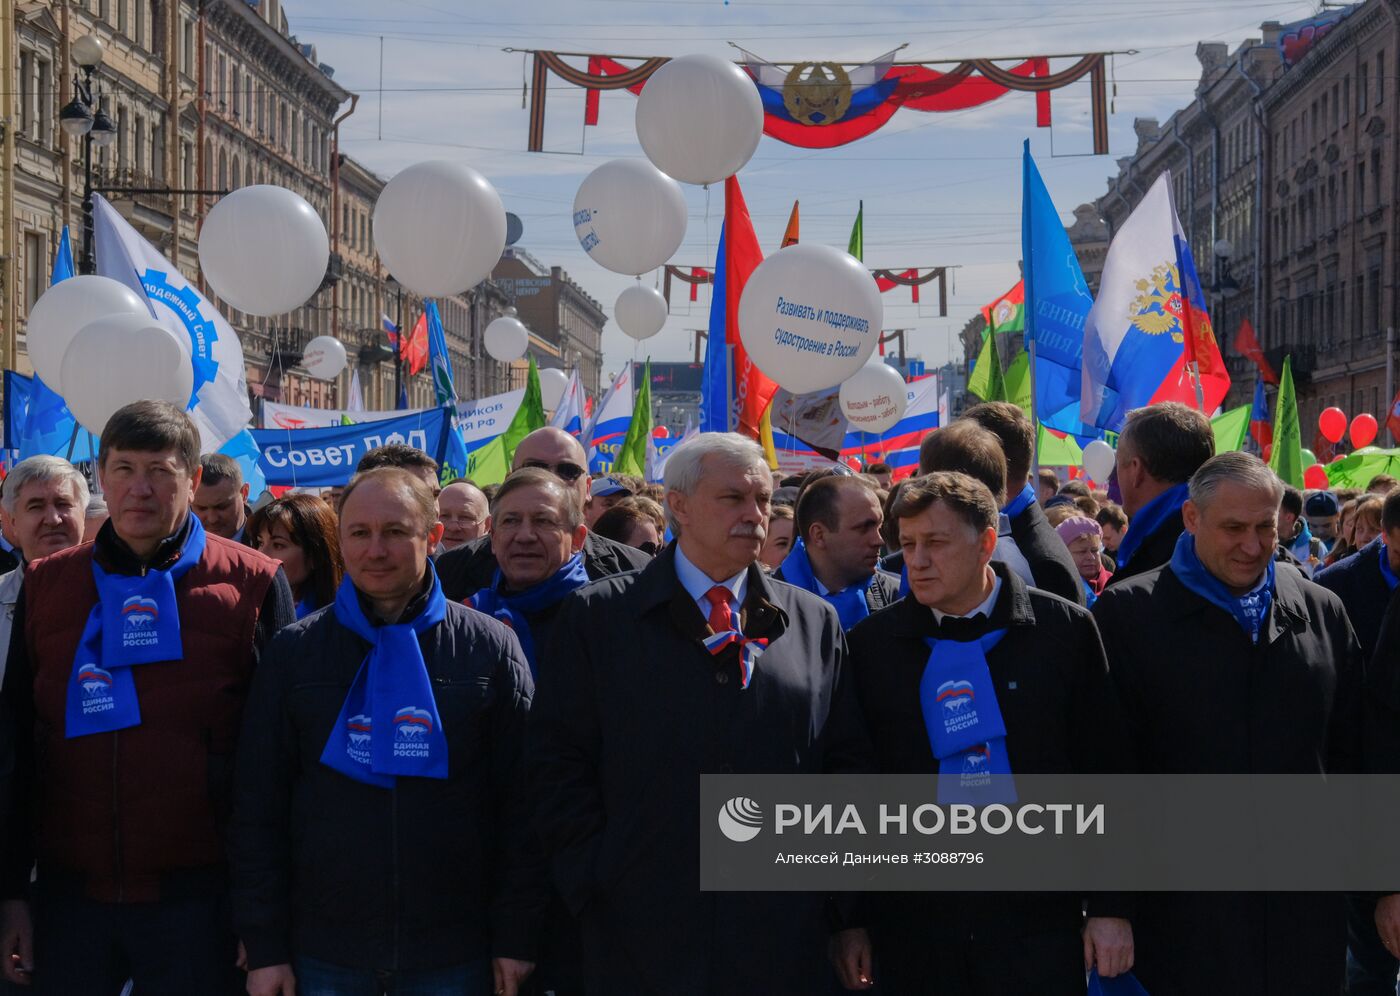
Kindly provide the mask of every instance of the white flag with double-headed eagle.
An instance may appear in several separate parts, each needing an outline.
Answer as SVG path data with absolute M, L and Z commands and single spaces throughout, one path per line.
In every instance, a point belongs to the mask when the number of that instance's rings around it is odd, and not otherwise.
M 132 227 L 101 195 L 93 194 L 96 273 L 124 283 L 146 299 L 155 318 L 174 333 L 189 339 L 194 375 L 190 414 L 201 432 L 201 452 L 213 453 L 248 426 L 253 416 L 249 406 L 243 350 L 239 338 L 218 310 L 178 269 Z

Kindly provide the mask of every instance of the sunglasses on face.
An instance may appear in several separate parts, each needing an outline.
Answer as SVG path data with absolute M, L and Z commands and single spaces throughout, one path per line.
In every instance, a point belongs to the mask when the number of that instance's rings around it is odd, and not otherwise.
M 637 549 L 641 550 L 650 556 L 656 556 L 660 550 L 660 544 L 650 541 L 646 541 L 637 545 Z
M 523 466 L 533 468 L 542 469 L 552 473 L 566 483 L 571 484 L 577 481 L 585 472 L 585 468 L 571 462 L 563 462 L 553 465 L 540 461 L 526 461 Z

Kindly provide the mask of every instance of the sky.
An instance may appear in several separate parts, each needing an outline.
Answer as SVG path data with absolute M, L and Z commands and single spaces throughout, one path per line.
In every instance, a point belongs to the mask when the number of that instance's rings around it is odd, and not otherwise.
M 530 49 L 645 57 L 707 53 L 735 58 L 731 41 L 771 62 L 872 60 L 904 43 L 901 62 L 1112 52 L 1109 156 L 1091 156 L 1089 79 L 1052 94 L 1053 127 L 1034 128 L 1034 96 L 1014 92 L 975 109 L 944 114 L 900 110 L 884 128 L 857 142 L 827 150 L 799 149 L 765 137 L 739 177 L 764 252 L 776 251 L 794 199 L 801 200 L 801 239 L 845 249 L 858 204 L 863 201 L 865 262 L 875 268 L 953 266 L 948 317 L 939 317 L 933 293 L 915 306 L 905 288 L 883 294 L 885 329 L 908 328 L 909 352 L 932 366 L 961 353 L 955 336 L 971 316 L 1018 280 L 1021 145 L 1026 137 L 1066 225 L 1076 206 L 1102 196 L 1118 159 L 1135 151 L 1134 118 L 1166 118 L 1193 98 L 1200 71 L 1195 52 L 1199 40 L 1238 44 L 1258 36 L 1262 21 L 1294 21 L 1317 10 L 1316 0 L 1099 0 L 873 3 L 834 0 L 525 0 L 457 3 L 441 0 L 284 0 L 291 30 L 335 70 L 336 82 L 361 95 L 356 111 L 341 127 L 342 150 L 385 177 L 424 159 L 450 159 L 471 165 L 489 178 L 525 227 L 519 244 L 547 266 L 560 265 L 611 314 L 616 296 L 633 280 L 597 266 L 577 243 L 570 216 L 574 195 L 586 174 L 609 159 L 643 156 L 634 128 L 635 97 L 625 91 L 602 93 L 599 126 L 583 127 L 583 92 L 553 77 L 547 101 L 545 153 L 527 153 L 528 112 L 521 105 Z M 683 361 L 693 356 L 693 330 L 707 325 L 709 288 L 691 305 L 684 284 L 673 286 L 671 314 L 662 332 L 638 344 L 609 321 L 604 332 L 604 371 L 612 373 L 633 357 Z M 683 185 L 689 212 L 686 236 L 672 263 L 711 267 L 723 212 L 723 189 Z M 659 272 L 640 278 L 659 287 Z M 1052 60 L 1056 71 L 1073 60 Z

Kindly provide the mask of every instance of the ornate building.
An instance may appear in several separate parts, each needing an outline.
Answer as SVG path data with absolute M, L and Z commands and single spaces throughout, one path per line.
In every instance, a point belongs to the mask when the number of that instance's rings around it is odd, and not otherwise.
M 541 367 L 578 368 L 584 390 L 595 396 L 599 395 L 602 363 L 601 335 L 607 317 L 600 304 L 588 294 L 559 267 L 546 267 L 524 250 L 517 247 L 507 250 L 493 273 L 493 281 L 512 299 L 521 319 L 531 332 L 531 352 Z

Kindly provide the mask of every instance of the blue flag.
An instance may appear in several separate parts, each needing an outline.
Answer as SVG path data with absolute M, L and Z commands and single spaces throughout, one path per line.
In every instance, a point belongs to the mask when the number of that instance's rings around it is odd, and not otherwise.
M 6 445 L 17 450 L 19 460 L 42 454 L 63 456 L 75 462 L 93 459 L 95 447 L 91 434 L 78 428 L 75 420 L 62 398 L 35 375 L 29 387 L 28 400 L 23 419 L 7 417 Z M 52 270 L 50 286 L 75 275 L 75 270 L 68 228 L 64 226 Z M 17 435 L 7 434 L 11 426 L 18 430 Z M 11 381 L 7 376 L 7 399 Z M 74 446 L 69 456 L 69 443 Z
M 396 443 L 414 446 L 434 457 L 440 465 L 444 462 L 452 433 L 449 409 L 433 409 L 400 417 L 352 425 L 310 429 L 255 429 L 248 432 L 260 452 L 257 463 L 268 485 L 286 485 L 306 487 L 327 487 L 347 484 L 364 453 L 379 446 Z
M 1081 416 L 1081 376 L 1085 321 L 1093 301 L 1063 224 L 1030 153 L 1028 140 L 1023 148 L 1023 202 L 1022 231 L 1025 301 L 1025 340 L 1028 347 L 1034 342 L 1034 410 L 1037 421 L 1049 428 L 1089 439 L 1102 436 L 1098 430 L 1084 425 Z
M 456 404 L 459 399 L 455 388 L 452 368 L 439 311 L 435 301 L 426 300 L 424 305 L 427 321 L 430 368 L 432 374 L 435 392 L 435 402 L 437 406 Z
M 700 431 L 705 432 L 726 432 L 730 430 L 730 410 L 729 385 L 732 381 L 730 374 L 730 358 L 726 342 L 725 233 L 721 226 L 713 278 L 706 354 L 702 377 L 702 393 Z
M 256 500 L 267 488 L 267 482 L 264 474 L 258 463 L 260 451 L 249 430 L 245 429 L 226 443 L 218 452 L 235 459 L 239 465 L 244 482 L 248 484 L 250 501 Z

